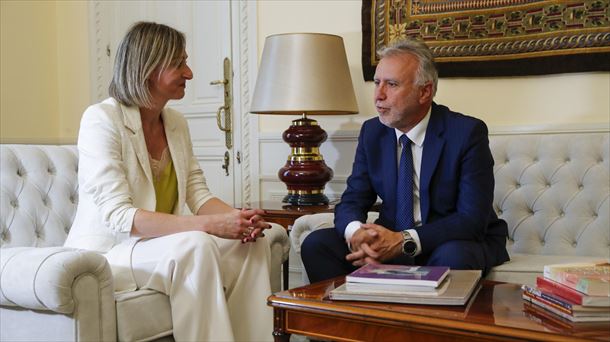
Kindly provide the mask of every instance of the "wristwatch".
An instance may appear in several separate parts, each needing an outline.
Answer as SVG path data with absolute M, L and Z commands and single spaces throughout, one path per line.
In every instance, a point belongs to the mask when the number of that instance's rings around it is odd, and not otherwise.
M 403 241 L 402 248 L 403 254 L 407 255 L 407 256 L 411 257 L 415 256 L 415 255 L 417 251 L 417 245 L 415 241 L 412 236 L 411 236 L 407 230 L 403 230 L 405 231 L 402 231 Z

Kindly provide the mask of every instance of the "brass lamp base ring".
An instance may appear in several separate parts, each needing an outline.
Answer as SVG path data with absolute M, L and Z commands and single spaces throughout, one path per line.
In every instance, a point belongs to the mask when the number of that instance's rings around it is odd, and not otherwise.
M 316 194 L 289 194 L 284 197 L 282 201 L 284 203 L 288 203 L 292 205 L 302 206 L 303 205 L 325 205 L 329 203 L 328 197 L 322 193 L 318 193 Z

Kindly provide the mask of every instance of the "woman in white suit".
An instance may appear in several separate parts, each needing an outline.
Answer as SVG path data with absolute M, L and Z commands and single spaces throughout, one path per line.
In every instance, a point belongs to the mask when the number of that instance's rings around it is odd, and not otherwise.
M 132 291 L 138 288 L 148 288 L 168 294 L 172 310 L 173 334 L 177 341 L 271 340 L 272 336 L 272 312 L 266 305 L 266 297 L 270 294 L 269 271 L 270 253 L 268 244 L 256 241 L 270 225 L 262 220 L 260 210 L 237 210 L 211 195 L 197 161 L 194 157 L 187 123 L 181 114 L 165 106 L 169 100 L 184 97 L 186 82 L 194 77 L 187 63 L 184 34 L 164 25 L 142 21 L 134 25 L 122 40 L 117 52 L 109 99 L 89 107 L 82 117 L 78 140 L 79 162 L 79 202 L 74 223 L 66 242 L 67 246 L 98 251 L 105 254 L 113 270 L 116 291 Z

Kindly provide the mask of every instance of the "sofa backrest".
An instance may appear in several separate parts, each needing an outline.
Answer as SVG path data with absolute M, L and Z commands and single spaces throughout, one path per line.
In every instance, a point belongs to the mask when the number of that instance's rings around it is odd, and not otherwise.
M 490 144 L 495 162 L 494 170 L 495 178 L 494 208 L 501 218 L 508 222 L 509 232 L 508 247 L 511 253 L 593 256 L 610 257 L 610 151 L 609 132 L 595 133 L 507 134 L 490 134 Z M 62 245 L 70 228 L 78 202 L 77 157 L 76 146 L 36 145 L 0 145 L 0 247 L 31 246 L 51 246 Z
M 513 253 L 610 257 L 610 185 L 609 132 L 595 133 L 510 134 L 490 135 L 490 144 L 495 162 L 494 171 L 495 177 L 494 208 L 500 217 L 507 221 L 509 229 L 508 250 Z
M 73 220 L 78 200 L 78 183 L 77 174 L 78 160 L 76 146 L 72 145 L 61 146 L 57 145 L 14 145 L 2 144 L 0 150 L 0 248 L 9 247 L 26 246 L 35 247 L 58 246 L 63 245 Z

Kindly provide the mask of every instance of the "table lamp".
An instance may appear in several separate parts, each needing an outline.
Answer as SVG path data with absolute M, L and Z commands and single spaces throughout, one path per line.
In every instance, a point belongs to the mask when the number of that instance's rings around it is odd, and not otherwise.
M 358 109 L 342 37 L 334 35 L 315 33 L 289 33 L 273 35 L 266 38 L 255 88 L 250 112 L 256 114 L 291 115 L 302 115 L 299 119 L 293 120 L 291 125 L 283 134 L 283 140 L 290 145 L 291 151 L 286 163 L 278 172 L 278 177 L 287 185 L 288 193 L 282 201 L 294 205 L 319 205 L 328 204 L 328 199 L 323 192 L 326 183 L 332 179 L 333 172 L 325 163 L 318 146 L 327 139 L 327 133 L 318 125 L 317 121 L 307 117 L 307 115 L 341 115 L 358 113 Z

